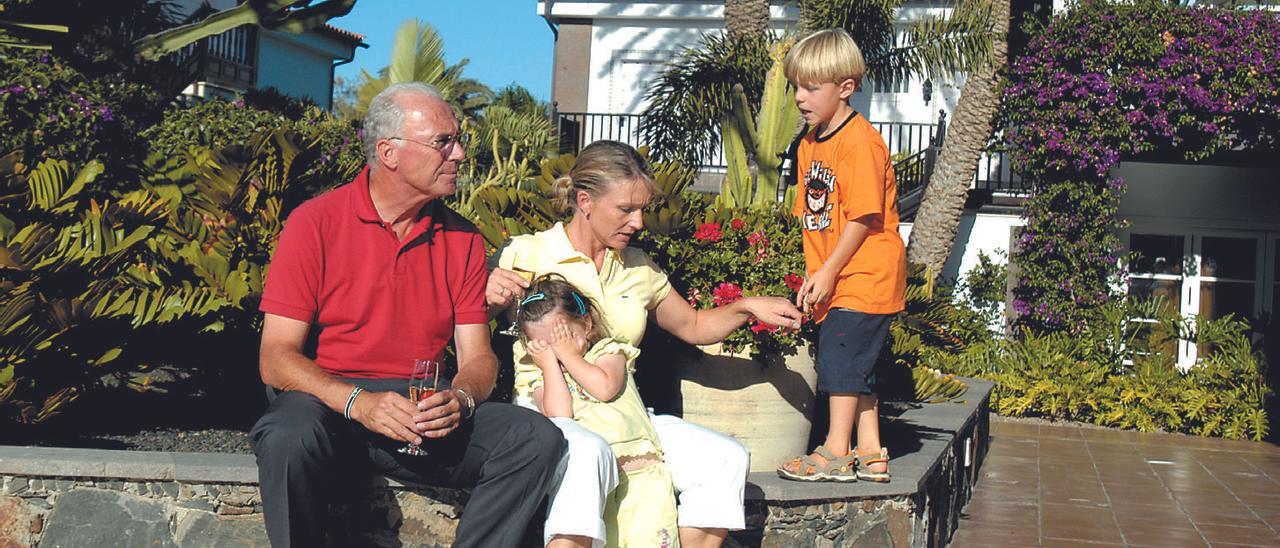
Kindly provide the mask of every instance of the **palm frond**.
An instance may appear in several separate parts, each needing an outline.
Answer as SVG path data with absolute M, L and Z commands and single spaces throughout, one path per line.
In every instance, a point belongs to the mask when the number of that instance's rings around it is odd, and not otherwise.
M 767 36 L 750 37 L 736 41 L 720 35 L 704 35 L 698 48 L 685 50 L 670 64 L 647 91 L 641 129 L 644 142 L 649 144 L 654 159 L 679 161 L 690 167 L 696 167 L 718 150 L 720 143 L 719 129 L 721 120 L 732 110 L 732 91 L 735 85 L 741 85 L 746 94 L 752 113 L 758 111 L 766 74 L 771 64 L 770 49 L 774 39 Z
M 948 16 L 927 16 L 917 21 L 908 29 L 903 43 L 892 48 L 882 55 L 868 58 L 868 73 L 873 78 L 884 80 L 896 80 L 910 77 L 951 79 L 956 74 L 967 72 L 980 63 L 986 62 L 992 54 L 994 41 L 999 38 L 992 23 L 992 7 L 989 1 L 961 2 Z

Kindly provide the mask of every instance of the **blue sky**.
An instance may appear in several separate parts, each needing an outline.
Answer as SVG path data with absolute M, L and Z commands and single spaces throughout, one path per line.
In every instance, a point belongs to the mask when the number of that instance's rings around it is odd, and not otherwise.
M 533 0 L 359 0 L 348 15 L 329 21 L 335 26 L 364 35 L 369 48 L 357 50 L 354 62 L 338 67 L 336 75 L 346 78 L 357 78 L 362 68 L 373 73 L 387 65 L 396 29 L 404 20 L 415 17 L 434 26 L 443 39 L 446 59 L 451 65 L 464 58 L 471 60 L 463 72 L 466 76 L 477 79 L 495 90 L 514 82 L 526 87 L 539 99 L 548 101 L 550 94 L 554 37 L 545 20 L 537 14 L 537 3 Z

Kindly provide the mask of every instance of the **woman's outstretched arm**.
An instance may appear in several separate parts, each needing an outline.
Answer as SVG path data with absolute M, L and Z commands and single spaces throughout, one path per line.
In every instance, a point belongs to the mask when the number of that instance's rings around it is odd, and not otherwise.
M 790 302 L 782 297 L 748 297 L 735 302 L 708 310 L 696 310 L 680 295 L 673 289 L 659 304 L 655 310 L 656 320 L 659 326 L 687 343 L 700 345 L 711 344 L 724 340 L 731 332 L 744 324 L 753 316 L 764 323 L 790 329 L 799 328 L 803 313 Z

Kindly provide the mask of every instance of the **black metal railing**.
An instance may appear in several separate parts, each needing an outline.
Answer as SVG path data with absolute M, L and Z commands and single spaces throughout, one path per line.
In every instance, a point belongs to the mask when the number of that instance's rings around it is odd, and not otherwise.
M 642 115 L 635 114 L 573 112 L 557 112 L 556 116 L 559 133 L 559 149 L 563 152 L 575 153 L 587 144 L 602 139 L 618 140 L 638 147 L 644 144 L 641 129 Z M 912 154 L 925 150 L 933 140 L 936 133 L 936 125 L 927 123 L 871 122 L 884 138 L 892 155 L 907 152 Z M 703 169 L 723 168 L 727 166 L 721 150 L 702 161 Z
M 973 188 L 1007 195 L 1024 196 L 1030 193 L 1029 184 L 1017 173 L 1013 171 L 1007 157 L 1003 152 L 995 151 L 986 151 L 980 158 Z
M 915 190 L 922 191 L 932 173 L 933 163 L 945 137 L 947 125 L 946 116 L 940 116 L 939 123 L 870 122 L 881 134 L 892 155 L 907 154 L 894 164 L 901 196 Z M 641 130 L 642 116 L 637 114 L 575 112 L 556 112 L 560 151 L 575 153 L 587 144 L 602 139 L 615 140 L 639 147 L 645 144 Z M 1003 152 L 990 151 L 981 156 L 973 185 L 974 189 L 1012 195 L 1026 195 L 1030 189 L 1019 175 L 1012 171 Z M 709 171 L 723 170 L 726 166 L 722 147 L 702 161 L 702 169 Z
M 638 147 L 642 145 L 640 130 L 642 115 L 633 114 L 571 112 L 556 112 L 559 141 L 559 148 L 561 152 L 575 153 L 591 142 L 604 139 L 619 141 Z

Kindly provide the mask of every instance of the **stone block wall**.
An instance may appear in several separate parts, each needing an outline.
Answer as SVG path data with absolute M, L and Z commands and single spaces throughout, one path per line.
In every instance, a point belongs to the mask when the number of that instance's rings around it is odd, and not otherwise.
M 157 481 L 133 481 L 74 478 L 45 478 L 4 475 L 0 487 L 0 548 L 43 546 L 100 548 L 105 546 L 192 547 L 269 547 L 263 523 L 260 494 L 256 485 Z M 413 488 L 382 483 L 331 509 L 340 537 L 333 539 L 336 545 L 367 546 L 449 546 L 453 541 L 457 520 L 468 495 L 464 491 L 438 488 Z
M 39 546 L 67 548 L 268 546 L 252 455 L 162 453 L 0 446 L 0 548 Z M 967 401 L 913 407 L 885 421 L 882 432 L 900 432 L 899 447 L 911 448 L 892 460 L 895 477 L 890 484 L 814 484 L 782 481 L 773 473 L 752 473 L 747 490 L 747 530 L 733 533 L 727 546 L 920 548 L 946 546 L 975 482 L 988 445 L 990 382 L 970 380 L 973 385 Z M 369 488 L 358 487 L 331 508 L 333 543 L 340 546 L 449 546 L 468 494 L 465 490 L 404 485 L 378 477 Z M 541 535 L 536 523 L 523 544 L 538 547 Z

